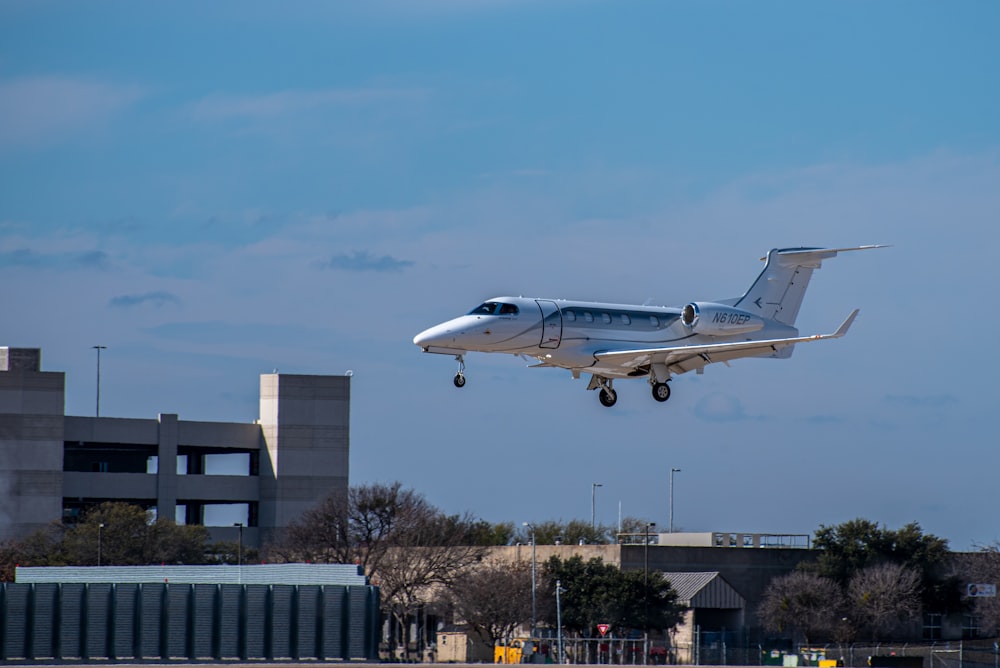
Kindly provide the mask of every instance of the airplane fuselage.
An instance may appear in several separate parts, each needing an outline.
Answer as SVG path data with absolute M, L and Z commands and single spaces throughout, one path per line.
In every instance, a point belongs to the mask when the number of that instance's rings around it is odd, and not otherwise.
M 459 355 L 469 352 L 503 353 L 536 358 L 543 365 L 595 373 L 609 377 L 633 377 L 647 375 L 648 371 L 640 371 L 615 365 L 601 365 L 595 353 L 609 349 L 674 347 L 711 342 L 746 341 L 797 336 L 797 328 L 771 321 L 755 331 L 727 336 L 705 336 L 694 333 L 680 321 L 682 308 L 513 297 L 497 297 L 487 301 L 469 313 L 427 329 L 416 336 L 413 341 L 426 352 Z

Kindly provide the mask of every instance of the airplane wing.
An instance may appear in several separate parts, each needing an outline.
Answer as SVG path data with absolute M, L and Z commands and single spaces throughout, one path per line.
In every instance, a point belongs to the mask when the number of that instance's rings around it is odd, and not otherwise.
M 833 333 L 799 337 L 671 347 L 595 352 L 594 357 L 603 365 L 613 365 L 624 369 L 634 369 L 652 364 L 663 364 L 669 367 L 670 371 L 677 374 L 701 368 L 710 363 L 717 362 L 725 362 L 733 359 L 763 355 L 772 352 L 777 352 L 794 344 L 843 337 L 860 311 L 856 308 Z

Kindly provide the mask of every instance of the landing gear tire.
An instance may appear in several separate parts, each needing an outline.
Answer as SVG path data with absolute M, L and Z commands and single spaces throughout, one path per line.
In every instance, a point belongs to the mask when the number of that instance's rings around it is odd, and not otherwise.
M 606 407 L 611 407 L 615 405 L 617 401 L 617 393 L 613 390 L 605 388 L 602 388 L 599 393 L 599 399 L 602 405 Z
M 453 381 L 455 387 L 460 388 L 464 387 L 466 383 L 466 379 L 463 373 L 459 373 L 454 376 Z
M 659 402 L 665 402 L 671 397 L 671 390 L 668 384 L 657 382 L 652 385 L 652 395 L 655 400 Z

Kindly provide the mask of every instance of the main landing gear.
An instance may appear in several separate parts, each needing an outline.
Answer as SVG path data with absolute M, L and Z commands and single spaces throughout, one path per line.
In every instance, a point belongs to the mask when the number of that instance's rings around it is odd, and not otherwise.
M 464 373 L 465 370 L 464 355 L 456 355 L 455 359 L 459 362 L 459 370 L 454 377 L 453 380 L 455 387 L 460 388 L 464 387 L 466 383 L 466 379 Z
M 592 390 L 599 389 L 599 399 L 602 405 L 606 407 L 611 407 L 615 405 L 617 401 L 617 394 L 613 387 L 613 383 L 612 379 L 596 375 L 593 375 L 587 389 Z
M 653 398 L 659 402 L 665 402 L 670 398 L 671 390 L 668 384 L 664 382 L 651 381 L 651 389 Z
M 595 375 L 591 377 L 587 390 L 599 390 L 598 397 L 601 404 L 606 407 L 613 407 L 617 402 L 617 394 L 613 387 L 613 379 Z M 654 377 L 650 377 L 650 383 L 652 396 L 658 402 L 665 402 L 671 397 L 671 389 L 667 382 L 660 382 Z

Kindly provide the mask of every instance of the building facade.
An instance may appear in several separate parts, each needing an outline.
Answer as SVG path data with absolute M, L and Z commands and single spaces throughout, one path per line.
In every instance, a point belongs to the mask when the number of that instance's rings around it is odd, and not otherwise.
M 257 546 L 326 496 L 339 490 L 346 492 L 349 482 L 350 376 L 261 374 L 259 419 L 252 423 L 185 421 L 175 414 L 161 414 L 155 419 L 65 416 L 65 373 L 41 371 L 40 349 L 0 347 L 0 540 L 19 539 L 59 519 L 72 521 L 83 509 L 107 501 L 127 501 L 154 510 L 157 516 L 207 526 L 213 540 L 240 540 L 248 546 Z

